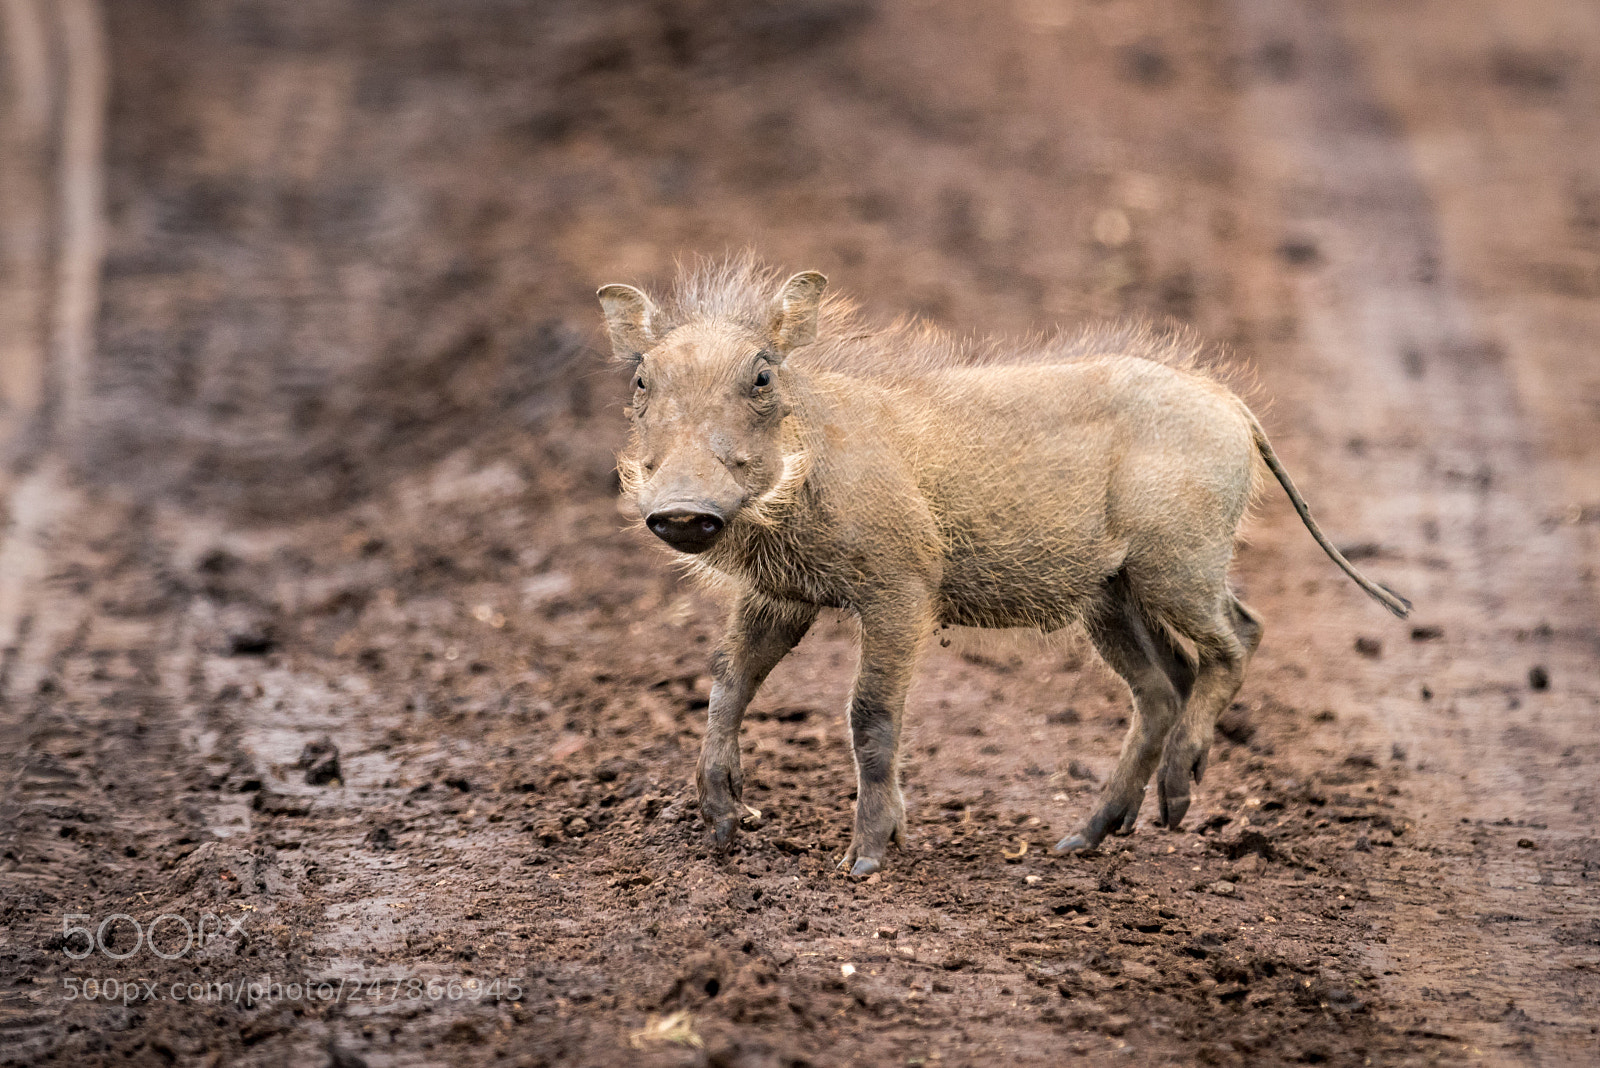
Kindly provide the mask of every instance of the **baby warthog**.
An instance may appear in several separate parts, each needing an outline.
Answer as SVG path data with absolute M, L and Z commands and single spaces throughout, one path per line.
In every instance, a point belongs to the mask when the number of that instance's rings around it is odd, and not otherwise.
M 960 343 L 916 323 L 864 329 L 847 302 L 823 295 L 827 279 L 814 271 L 781 277 L 741 260 L 686 273 L 660 305 L 630 285 L 608 284 L 598 292 L 615 355 L 632 366 L 631 445 L 620 461 L 622 484 L 649 530 L 682 555 L 695 573 L 734 591 L 731 619 L 715 656 L 707 729 L 697 774 L 701 813 L 721 849 L 730 844 L 744 811 L 738 734 L 751 696 L 827 605 L 859 616 L 862 653 L 847 712 L 859 783 L 853 837 L 841 866 L 858 876 L 876 871 L 907 828 L 898 770 L 903 705 L 920 646 L 941 625 L 1052 630 L 1081 622 L 1102 657 L 1129 684 L 1135 709 L 1115 772 L 1087 824 L 1055 846 L 1060 853 L 1092 849 L 1108 834 L 1132 831 L 1149 778 L 1156 769 L 1160 820 L 1177 828 L 1207 764 L 1216 719 L 1235 694 L 1262 633 L 1261 621 L 1230 592 L 1226 573 L 1261 464 L 1275 475 L 1318 544 L 1357 584 L 1399 616 L 1410 604 L 1362 576 L 1322 534 L 1247 405 L 1196 366 L 1197 345 L 1124 327 L 1033 344 L 1017 351 Z

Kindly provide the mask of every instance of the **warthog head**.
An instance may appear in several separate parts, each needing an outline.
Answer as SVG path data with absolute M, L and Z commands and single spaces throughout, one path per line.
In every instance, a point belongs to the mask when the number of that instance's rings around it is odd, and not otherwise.
M 635 501 L 647 527 L 676 551 L 694 554 L 706 551 L 737 521 L 766 526 L 804 482 L 807 464 L 786 398 L 798 384 L 783 364 L 790 351 L 815 340 L 825 277 L 816 272 L 802 272 L 786 280 L 760 322 L 738 317 L 697 317 L 673 324 L 644 293 L 628 285 L 610 284 L 597 291 L 616 358 L 632 365 L 632 444 L 618 464 L 624 492 Z

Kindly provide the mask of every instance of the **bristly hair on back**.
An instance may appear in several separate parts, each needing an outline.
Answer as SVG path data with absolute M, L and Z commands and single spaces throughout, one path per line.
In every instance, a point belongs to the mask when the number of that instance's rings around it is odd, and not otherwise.
M 864 319 L 856 302 L 830 286 L 819 310 L 818 341 L 796 351 L 792 359 L 797 367 L 881 380 L 904 380 L 951 368 L 1003 365 L 1050 365 L 1100 355 L 1125 355 L 1153 361 L 1223 383 L 1244 397 L 1254 391 L 1250 374 L 1221 347 L 1205 341 L 1185 324 L 1124 320 L 1092 324 L 1074 331 L 1039 334 L 1016 339 L 963 337 L 916 318 L 902 317 L 876 325 Z M 674 284 L 659 306 L 654 329 L 659 337 L 689 322 L 719 319 L 736 323 L 760 334 L 769 327 L 773 301 L 787 275 L 747 251 L 720 259 L 702 258 L 678 262 Z

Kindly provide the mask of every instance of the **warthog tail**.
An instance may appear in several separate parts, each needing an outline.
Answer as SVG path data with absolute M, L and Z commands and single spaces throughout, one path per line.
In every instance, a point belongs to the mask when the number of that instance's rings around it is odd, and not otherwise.
M 1248 413 L 1255 445 L 1260 455 L 1286 493 L 1309 532 L 1330 558 L 1366 592 L 1398 617 L 1405 618 L 1413 607 L 1409 600 L 1368 579 L 1346 559 L 1324 534 L 1312 517 L 1308 506 L 1272 448 L 1263 429 L 1252 413 Z

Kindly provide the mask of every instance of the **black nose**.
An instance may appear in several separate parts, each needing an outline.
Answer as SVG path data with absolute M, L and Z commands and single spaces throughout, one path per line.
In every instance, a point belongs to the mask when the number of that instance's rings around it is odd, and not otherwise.
M 713 544 L 724 528 L 724 521 L 716 515 L 687 508 L 671 508 L 651 513 L 646 520 L 649 529 L 674 549 L 687 553 L 701 553 Z

